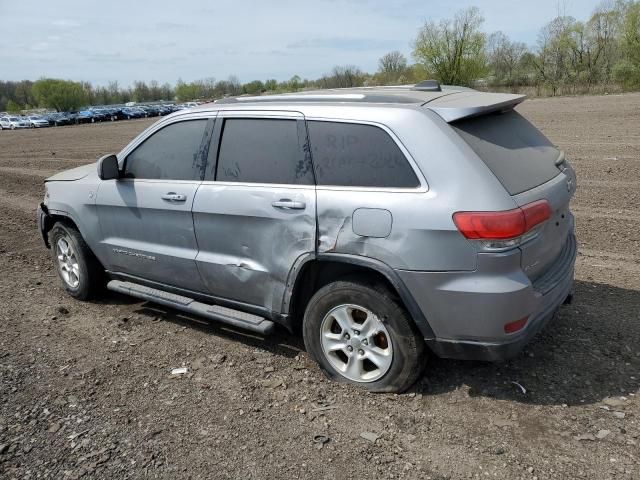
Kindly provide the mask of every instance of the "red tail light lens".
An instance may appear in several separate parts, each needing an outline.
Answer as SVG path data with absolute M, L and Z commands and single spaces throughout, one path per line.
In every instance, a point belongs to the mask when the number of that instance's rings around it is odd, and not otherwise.
M 528 204 L 522 207 L 521 208 L 525 216 L 526 228 L 527 232 L 537 225 L 549 219 L 553 213 L 547 200 L 540 200 Z
M 523 235 L 537 225 L 550 218 L 552 212 L 548 200 L 539 200 L 515 209 L 497 212 L 456 212 L 453 216 L 453 220 L 457 228 L 467 239 L 501 240 L 514 238 Z
M 508 334 L 516 332 L 524 328 L 528 320 L 528 317 L 526 317 L 521 319 L 508 323 L 504 325 L 504 331 Z

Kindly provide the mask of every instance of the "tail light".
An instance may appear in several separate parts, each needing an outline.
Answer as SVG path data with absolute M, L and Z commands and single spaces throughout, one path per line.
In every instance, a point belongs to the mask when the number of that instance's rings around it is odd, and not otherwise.
M 538 233 L 533 229 L 551 217 L 552 211 L 548 200 L 539 200 L 511 210 L 494 212 L 456 212 L 453 216 L 453 221 L 460 232 L 468 239 L 482 241 L 484 247 L 488 249 L 502 249 L 516 246 L 532 238 Z
M 508 334 L 517 332 L 523 328 L 524 328 L 527 323 L 528 319 L 528 317 L 524 317 L 524 318 L 508 323 L 504 325 L 504 332 Z

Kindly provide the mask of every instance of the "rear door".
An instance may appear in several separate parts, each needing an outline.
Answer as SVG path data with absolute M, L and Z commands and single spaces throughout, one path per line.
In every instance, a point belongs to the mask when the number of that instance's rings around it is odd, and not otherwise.
M 316 200 L 313 173 L 306 143 L 306 131 L 302 114 L 294 112 L 231 112 L 221 111 L 216 121 L 205 179 L 197 193 L 193 207 L 193 217 L 199 249 L 196 261 L 206 287 L 214 296 L 263 308 L 269 311 L 279 311 L 285 289 L 288 274 L 297 259 L 315 250 L 316 220 Z
M 107 269 L 182 288 L 199 291 L 204 289 L 195 262 L 198 248 L 194 231 L 191 209 L 197 189 L 202 180 L 208 144 L 213 125 L 213 119 L 201 118 L 171 122 L 159 128 L 129 152 L 124 160 L 124 179 L 103 181 L 99 186 L 96 203 L 101 230 L 100 250 Z

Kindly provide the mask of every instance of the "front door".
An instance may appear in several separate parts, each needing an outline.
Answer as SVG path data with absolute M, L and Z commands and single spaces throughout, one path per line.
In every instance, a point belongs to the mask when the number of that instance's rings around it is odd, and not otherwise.
M 124 179 L 103 181 L 98 188 L 96 206 L 101 229 L 100 256 L 108 270 L 140 277 L 145 279 L 186 289 L 200 291 L 204 288 L 195 263 L 198 248 L 194 232 L 191 208 L 204 171 L 205 152 L 208 146 L 210 126 L 214 123 L 206 118 L 169 123 L 154 131 L 124 158 Z
M 216 121 L 205 180 L 198 190 L 193 207 L 193 216 L 199 251 L 196 261 L 204 282 L 212 295 L 263 308 L 269 311 L 280 311 L 288 274 L 296 259 L 315 250 L 316 202 L 312 167 L 306 144 L 306 130 L 302 114 L 288 112 L 220 112 Z

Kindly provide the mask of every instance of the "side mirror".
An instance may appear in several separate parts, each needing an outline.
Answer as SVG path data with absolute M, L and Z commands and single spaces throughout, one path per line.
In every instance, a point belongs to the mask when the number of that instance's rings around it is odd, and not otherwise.
M 97 161 L 97 168 L 99 179 L 104 180 L 119 179 L 121 175 L 120 174 L 117 156 L 113 154 L 109 154 L 102 157 Z

